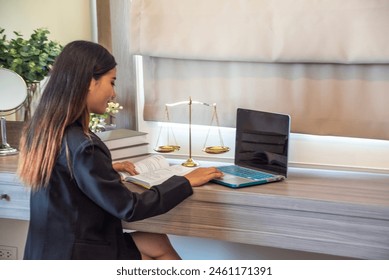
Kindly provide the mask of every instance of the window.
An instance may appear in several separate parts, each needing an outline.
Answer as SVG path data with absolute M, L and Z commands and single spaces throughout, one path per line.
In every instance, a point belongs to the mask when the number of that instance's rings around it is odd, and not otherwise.
M 351 170 L 367 170 L 377 172 L 388 172 L 389 160 L 389 141 L 384 140 L 368 139 L 345 137 L 323 136 L 296 133 L 292 133 L 290 144 L 290 156 L 289 160 L 290 166 L 314 168 L 325 168 Z M 144 100 L 144 92 L 143 65 L 141 56 L 136 56 L 137 89 L 138 101 L 137 107 L 138 113 L 138 129 L 149 133 L 151 147 L 158 146 L 157 139 L 163 142 L 167 137 L 169 132 L 168 128 L 173 128 L 175 140 L 181 147 L 180 151 L 170 154 L 171 157 L 179 157 L 184 158 L 189 156 L 189 131 L 188 124 L 163 122 L 149 121 L 145 121 L 143 116 Z M 219 137 L 217 129 L 212 127 L 197 125 L 192 125 L 192 157 L 198 160 L 225 161 L 232 162 L 234 157 L 235 129 L 230 127 L 220 127 L 221 133 L 223 139 L 224 145 L 230 147 L 230 152 L 224 154 L 214 155 L 210 155 L 202 152 L 208 132 L 210 136 L 208 139 L 212 138 L 218 141 Z M 170 139 L 174 141 L 171 134 Z

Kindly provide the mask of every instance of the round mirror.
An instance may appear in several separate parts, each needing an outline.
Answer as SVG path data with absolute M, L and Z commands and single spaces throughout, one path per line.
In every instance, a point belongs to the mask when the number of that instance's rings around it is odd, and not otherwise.
M 0 101 L 1 99 L 0 107 L 0 111 L 9 111 L 13 110 L 17 108 L 23 104 L 27 96 L 27 87 L 25 82 L 21 76 L 14 72 L 8 69 L 0 68 Z
M 27 88 L 26 84 L 22 78 L 18 74 L 13 71 L 4 68 L 0 68 L 0 121 L 1 133 L 0 152 L 0 156 L 3 156 L 17 154 L 18 151 L 7 143 L 6 126 L 6 122 L 5 115 L 10 114 L 17 111 L 23 104 L 27 97 Z

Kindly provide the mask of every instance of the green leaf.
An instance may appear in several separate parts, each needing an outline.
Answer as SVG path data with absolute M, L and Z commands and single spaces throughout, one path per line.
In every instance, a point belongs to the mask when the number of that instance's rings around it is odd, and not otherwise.
M 63 48 L 58 42 L 48 40 L 49 31 L 45 28 L 41 28 L 35 29 L 28 39 L 23 38 L 23 35 L 19 32 L 13 31 L 16 37 L 10 40 L 9 41 L 4 33 L 5 29 L 0 28 L 0 55 L 0 66 L 13 70 L 23 77 L 28 82 L 34 82 L 42 80 L 48 74 L 50 67 Z

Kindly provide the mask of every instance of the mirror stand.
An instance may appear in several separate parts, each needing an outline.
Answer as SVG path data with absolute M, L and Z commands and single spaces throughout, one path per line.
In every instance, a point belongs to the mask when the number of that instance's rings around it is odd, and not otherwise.
M 5 117 L 1 117 L 0 119 L 1 123 L 1 133 L 0 152 L 0 156 L 3 156 L 16 154 L 18 153 L 17 149 L 13 148 L 7 143 L 6 126 L 6 121 Z

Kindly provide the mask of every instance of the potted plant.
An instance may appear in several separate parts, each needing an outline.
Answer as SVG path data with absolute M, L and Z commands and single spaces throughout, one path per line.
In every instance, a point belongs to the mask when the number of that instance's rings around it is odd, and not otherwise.
M 56 58 L 62 49 L 62 45 L 57 42 L 49 40 L 48 37 L 49 31 L 45 28 L 41 28 L 34 30 L 29 39 L 24 39 L 22 34 L 18 32 L 13 32 L 16 36 L 15 38 L 8 40 L 3 28 L 0 28 L 0 67 L 6 68 L 14 71 L 20 75 L 23 78 L 27 85 L 28 95 L 25 105 L 25 119 L 30 118 L 30 108 L 32 99 L 39 88 L 39 84 L 48 74 Z

